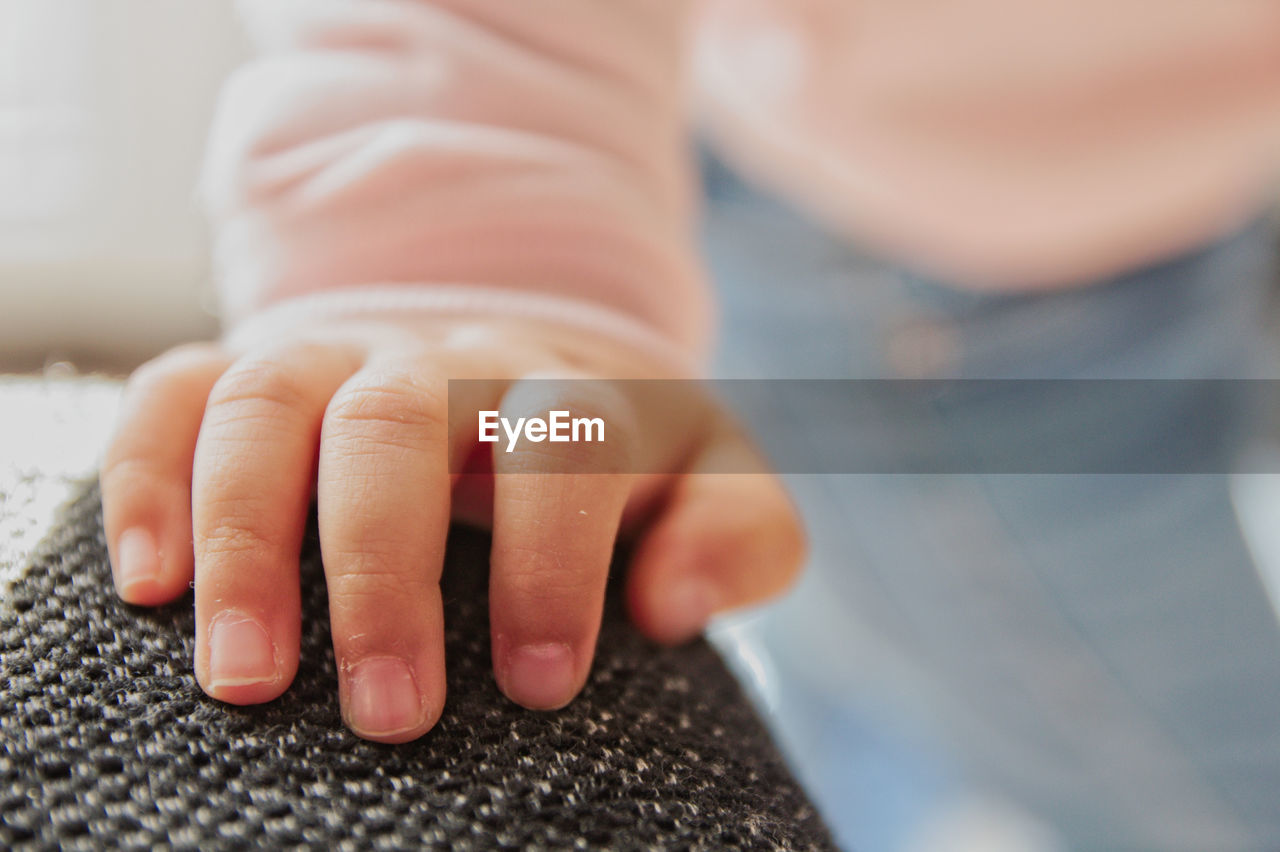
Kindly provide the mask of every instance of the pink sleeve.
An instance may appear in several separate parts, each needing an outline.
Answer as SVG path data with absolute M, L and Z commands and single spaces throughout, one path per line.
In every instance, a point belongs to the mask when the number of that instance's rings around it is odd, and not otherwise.
M 201 187 L 216 229 L 216 261 L 224 313 L 232 326 L 271 305 L 336 295 L 350 302 L 364 292 L 385 302 L 479 313 L 579 313 L 590 320 L 639 326 L 697 358 L 707 346 L 711 313 L 706 285 L 693 248 L 693 205 L 685 130 L 684 73 L 689 5 L 685 0 L 308 0 L 244 0 L 241 9 L 262 53 L 228 82 L 215 125 Z

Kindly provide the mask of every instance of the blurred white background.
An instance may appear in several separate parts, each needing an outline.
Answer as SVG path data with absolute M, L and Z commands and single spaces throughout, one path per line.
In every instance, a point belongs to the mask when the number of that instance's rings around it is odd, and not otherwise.
M 216 324 L 209 312 L 207 231 L 194 197 L 194 184 L 220 80 L 242 58 L 245 47 L 227 0 L 0 0 L 0 367 L 37 366 L 52 355 L 92 365 L 128 364 L 177 341 L 212 335 Z

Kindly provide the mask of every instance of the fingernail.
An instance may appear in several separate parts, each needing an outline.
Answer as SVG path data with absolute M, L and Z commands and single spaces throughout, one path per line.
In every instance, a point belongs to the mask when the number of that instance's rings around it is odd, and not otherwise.
M 161 562 L 156 539 L 146 527 L 133 527 L 124 531 L 119 537 L 116 548 L 117 560 L 116 584 L 121 596 L 128 597 L 133 588 L 140 585 L 150 584 L 157 580 L 160 574 Z
M 234 611 L 227 611 L 214 618 L 210 633 L 210 688 L 253 685 L 277 680 L 278 675 L 273 647 L 268 634 L 260 623 L 248 616 Z
M 568 645 L 560 643 L 521 646 L 513 650 L 508 657 L 503 687 L 508 697 L 529 709 L 548 710 L 563 707 L 573 698 L 577 688 L 573 653 Z
M 672 641 L 685 641 L 701 633 L 718 606 L 718 594 L 715 588 L 707 579 L 697 576 L 684 576 L 672 583 L 663 609 L 668 634 Z
M 423 710 L 419 691 L 410 667 L 403 659 L 389 657 L 377 657 L 363 660 L 352 667 L 349 673 L 350 683 L 350 697 L 347 712 L 349 725 L 358 733 L 369 736 L 386 736 L 406 732 L 422 725 Z

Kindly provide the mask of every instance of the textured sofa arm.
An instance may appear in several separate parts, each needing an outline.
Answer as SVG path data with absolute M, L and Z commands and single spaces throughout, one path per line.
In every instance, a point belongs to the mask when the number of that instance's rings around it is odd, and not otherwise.
M 473 530 L 454 528 L 445 576 L 449 700 L 444 717 L 432 733 L 409 745 L 385 746 L 358 739 L 343 727 L 339 714 L 325 590 L 314 531 L 304 549 L 302 663 L 293 686 L 275 703 L 242 709 L 205 697 L 191 674 L 193 615 L 190 597 L 157 611 L 132 608 L 116 599 L 110 581 L 96 486 L 74 501 L 0 604 L 0 846 L 95 848 L 108 844 L 140 847 L 303 846 L 334 848 L 830 848 L 825 829 L 786 768 L 756 715 L 714 651 L 703 641 L 672 650 L 651 646 L 626 624 L 616 593 L 611 595 L 592 678 L 581 696 L 561 712 L 524 711 L 498 694 L 490 673 L 485 581 L 489 538 Z

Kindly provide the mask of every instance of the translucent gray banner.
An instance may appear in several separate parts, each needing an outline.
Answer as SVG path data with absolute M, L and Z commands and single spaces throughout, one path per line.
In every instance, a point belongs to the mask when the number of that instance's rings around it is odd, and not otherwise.
M 692 468 L 709 473 L 758 473 L 762 464 L 748 452 L 714 452 L 715 447 L 747 439 L 775 472 L 803 474 L 1194 474 L 1234 472 L 1280 472 L 1278 456 L 1242 453 L 1274 417 L 1280 383 L 1270 380 L 745 380 L 689 381 L 540 379 L 520 381 L 450 381 L 450 411 L 455 472 L 493 469 L 498 471 L 662 473 Z

